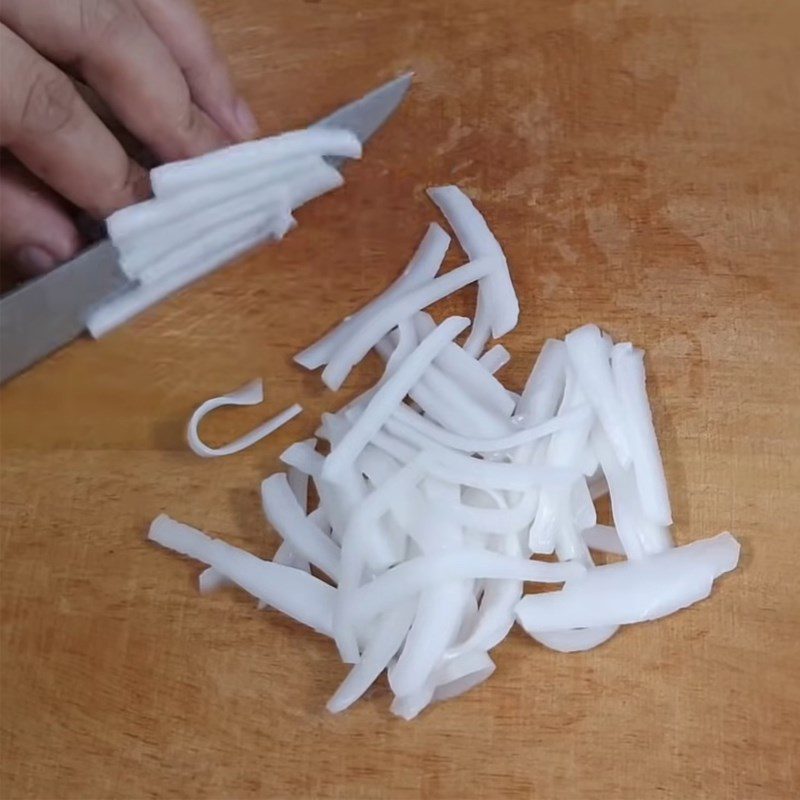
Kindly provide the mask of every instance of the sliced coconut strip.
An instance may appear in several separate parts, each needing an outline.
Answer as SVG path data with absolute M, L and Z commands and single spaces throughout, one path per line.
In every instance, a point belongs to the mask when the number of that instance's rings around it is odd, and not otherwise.
M 301 570 L 306 572 L 310 572 L 311 566 L 310 562 L 297 553 L 286 541 L 283 541 L 276 551 L 272 559 L 274 563 Z
M 483 281 L 479 290 L 485 299 L 479 302 L 476 318 L 476 327 L 480 318 L 489 318 L 492 335 L 496 338 L 506 334 L 516 326 L 519 313 L 519 304 L 513 287 L 504 253 L 482 216 L 470 199 L 457 186 L 443 186 L 427 190 L 428 194 L 447 219 L 471 261 L 487 256 L 493 256 L 495 268 Z
M 448 651 L 448 657 L 452 658 L 474 650 L 488 651 L 501 642 L 509 632 L 514 623 L 514 609 L 523 592 L 523 582 L 514 580 L 491 580 L 485 582 L 479 607 L 475 621 L 469 634 L 460 644 Z M 503 536 L 492 536 L 487 546 L 512 557 L 522 557 L 522 549 L 517 535 Z M 483 505 L 488 509 L 495 508 L 502 511 L 507 505 L 505 499 L 472 490 L 468 496 L 475 502 Z M 495 533 L 491 527 L 484 529 Z
M 365 321 L 382 312 L 396 298 L 411 289 L 426 284 L 435 277 L 443 261 L 451 241 L 449 236 L 438 224 L 431 224 L 408 265 L 399 278 L 385 291 L 354 314 L 348 317 L 321 339 L 295 356 L 294 360 L 306 369 L 315 369 L 328 363 L 332 356 Z
M 708 596 L 714 579 L 736 567 L 741 547 L 731 535 L 726 532 L 721 534 L 635 561 L 626 561 L 600 566 L 588 571 L 578 580 L 568 581 L 561 591 L 527 596 L 521 600 L 516 609 L 517 618 L 526 630 L 536 632 L 625 624 L 653 620 L 675 612 Z
M 591 420 L 593 415 L 588 406 L 574 409 L 557 418 L 553 418 L 535 426 L 521 430 L 507 436 L 497 438 L 485 439 L 464 436 L 445 429 L 423 416 L 415 412 L 406 405 L 400 405 L 393 416 L 398 420 L 408 425 L 438 444 L 467 453 L 492 453 L 506 451 L 548 436 L 581 423 L 586 419 Z
M 359 662 L 353 666 L 348 675 L 328 702 L 327 707 L 330 712 L 337 713 L 346 709 L 362 696 L 386 667 L 402 645 L 414 616 L 416 604 L 410 600 L 399 605 L 384 615 L 376 629 L 376 633 L 370 639 L 366 646 Z
M 429 468 L 432 475 L 457 483 L 485 490 L 524 491 L 539 485 L 571 485 L 577 476 L 574 470 L 555 467 L 541 467 L 510 463 L 504 463 L 475 458 L 448 449 L 437 444 L 399 419 L 389 419 L 384 426 L 387 433 L 429 453 L 431 457 Z M 372 440 L 377 446 L 384 446 L 385 440 L 379 432 Z M 405 452 L 398 452 L 396 457 L 400 460 L 405 460 Z
M 593 406 L 622 466 L 627 467 L 630 463 L 630 445 L 627 432 L 627 420 L 616 388 L 611 370 L 609 344 L 596 325 L 585 325 L 569 333 L 565 338 L 566 349 L 576 377 L 585 396 Z
M 308 490 L 310 481 L 308 474 L 294 467 L 289 466 L 286 473 L 287 478 L 287 482 L 300 508 L 304 515 L 308 513 Z
M 448 423 L 445 427 L 456 428 L 456 432 L 487 438 L 506 436 L 513 431 L 510 415 L 505 415 L 485 406 L 464 390 L 460 382 L 440 370 L 430 369 L 421 377 L 419 387 L 415 386 L 408 391 L 413 400 L 419 388 L 426 389 L 442 401 L 448 412 L 445 417 Z
M 523 427 L 532 427 L 554 417 L 562 400 L 565 387 L 567 358 L 565 345 L 562 341 L 547 339 L 544 344 L 536 361 L 516 406 L 516 419 Z M 519 463 L 530 462 L 536 452 L 543 448 L 534 444 L 520 446 L 513 460 Z
M 339 576 L 341 552 L 339 546 L 328 537 L 314 524 L 310 522 L 295 498 L 284 473 L 277 473 L 264 480 L 261 485 L 262 507 L 269 523 L 291 547 L 293 551 L 337 581 Z
M 323 478 L 333 482 L 339 480 L 341 475 L 351 468 L 359 454 L 394 412 L 410 389 L 418 380 L 428 366 L 445 345 L 467 327 L 470 321 L 462 317 L 451 317 L 425 338 L 396 371 L 375 393 L 354 425 L 334 448 L 326 460 L 323 469 Z
M 419 344 L 420 340 L 417 336 L 413 324 L 410 320 L 403 320 L 398 324 L 397 331 L 397 343 L 395 348 L 389 356 L 387 360 L 384 374 L 379 382 L 379 385 L 386 381 L 413 352 Z
M 563 427 L 552 436 L 548 443 L 546 456 L 547 462 L 556 466 L 581 468 L 581 458 L 587 448 L 587 443 L 594 419 L 594 415 L 585 411 L 588 403 L 587 399 L 581 390 L 571 368 L 566 373 L 564 392 L 557 414 L 556 420 L 561 416 L 572 415 L 577 409 L 582 412 L 579 420 L 569 426 Z
M 402 320 L 489 273 L 493 267 L 493 259 L 481 259 L 455 269 L 420 286 L 411 289 L 388 303 L 378 315 L 367 319 L 352 334 L 330 360 L 322 373 L 323 380 L 330 389 L 338 389 L 346 378 L 352 368 L 391 330 Z
M 586 543 L 580 534 L 581 523 L 587 518 L 586 501 L 591 507 L 592 517 L 586 526 L 594 524 L 594 507 L 589 496 L 582 494 L 581 486 L 585 487 L 585 480 L 579 476 L 571 487 L 554 487 L 543 490 L 539 510 L 545 519 L 544 524 L 533 527 L 529 543 L 533 551 L 537 549 L 540 539 L 549 546 L 551 537 L 554 537 L 555 551 L 561 560 L 579 560 L 588 567 L 593 565 Z M 587 448 L 588 438 L 594 419 L 594 414 L 586 414 L 579 423 L 562 429 L 550 438 L 545 456 L 546 463 L 558 467 L 580 469 L 581 459 Z M 570 414 L 577 408 L 585 408 L 586 400 L 574 376 L 571 368 L 567 366 L 564 393 L 559 407 L 558 416 Z M 575 496 L 582 504 L 576 515 Z
M 429 588 L 420 593 L 415 617 L 400 655 L 388 674 L 390 687 L 397 696 L 413 693 L 423 687 L 449 645 L 459 633 L 464 613 L 465 604 L 471 599 L 471 581 L 453 581 Z M 439 510 L 427 503 L 427 508 L 420 515 L 418 525 L 420 546 L 423 553 L 447 552 L 459 547 L 464 540 L 457 523 Z M 435 485 L 426 487 L 426 494 L 436 496 L 449 496 L 449 488 L 437 481 Z
M 279 457 L 283 463 L 303 474 L 317 478 L 321 476 L 324 460 L 324 456 L 316 451 L 316 439 L 312 438 L 293 444 L 282 453 Z
M 358 458 L 356 465 L 358 469 L 367 479 L 373 487 L 377 488 L 381 486 L 402 468 L 402 464 L 397 460 L 384 451 L 370 444 L 365 447 Z
M 153 521 L 148 536 L 150 540 L 209 565 L 256 598 L 296 620 L 328 636 L 332 635 L 332 611 L 336 590 L 305 572 L 264 561 L 245 551 L 208 536 L 200 531 L 178 522 L 162 514 Z
M 476 359 L 456 344 L 452 343 L 437 357 L 435 364 L 452 379 L 457 381 L 463 392 L 470 395 L 487 408 L 505 417 L 510 417 L 514 410 L 514 402 L 509 396 L 504 386 L 490 374 L 494 371 L 487 369 L 486 365 Z M 414 315 L 414 324 L 419 336 L 424 336 L 436 326 L 433 320 L 425 311 Z M 506 350 L 499 345 L 492 349 L 502 358 L 502 352 L 498 352 L 497 347 L 507 355 Z
M 446 581 L 495 578 L 548 583 L 558 583 L 585 574 L 585 567 L 575 563 L 553 563 L 514 558 L 485 550 L 465 548 L 461 551 L 413 558 L 393 567 L 360 588 L 354 593 L 352 613 L 356 624 L 361 624 L 390 608 L 408 596 L 415 594 L 425 588 Z
M 434 362 L 426 371 L 422 379 L 409 389 L 409 396 L 423 412 L 444 427 L 460 434 L 466 433 L 477 436 L 501 435 L 509 430 L 510 424 L 505 418 L 507 414 L 499 409 L 480 402 L 474 395 L 465 392 L 463 387 L 464 379 L 454 380 L 450 375 L 440 371 Z M 403 352 L 416 339 L 408 329 L 407 319 L 377 344 L 376 349 L 388 363 L 380 384 L 393 370 L 391 364 L 397 360 L 400 349 L 400 332 L 403 331 Z M 415 314 L 416 335 L 423 338 L 437 327 L 428 314 Z M 454 350 L 461 352 L 461 348 L 451 342 L 442 352 Z M 474 359 L 467 357 L 477 367 L 482 370 Z M 364 395 L 369 398 L 377 387 Z
M 495 669 L 495 664 L 486 652 L 474 651 L 445 661 L 436 676 L 436 687 L 433 698 L 435 702 L 454 698 L 474 688 L 489 678 Z
M 570 494 L 569 504 L 574 522 L 578 529 L 582 531 L 595 525 L 597 521 L 597 514 L 588 484 L 585 478 L 581 476 L 573 485 Z
M 342 539 L 341 571 L 333 620 L 334 637 L 342 660 L 346 663 L 356 663 L 360 657 L 356 634 L 357 622 L 354 615 L 354 603 L 366 564 L 371 559 L 368 549 L 372 549 L 372 559 L 377 560 L 373 548 L 382 544 L 370 536 L 376 523 L 388 510 L 390 506 L 398 497 L 402 498 L 406 491 L 418 482 L 424 470 L 424 456 L 420 455 L 368 496 L 350 515 Z
M 613 625 L 571 630 L 555 631 L 527 631 L 532 638 L 552 650 L 565 653 L 586 651 L 606 642 L 618 632 L 620 626 Z
M 390 689 L 399 696 L 415 693 L 423 687 L 448 648 L 458 634 L 463 616 L 465 604 L 471 599 L 471 584 L 466 581 L 452 581 L 424 590 L 420 594 L 415 618 L 397 661 L 388 671 Z
M 291 160 L 281 164 L 272 164 L 225 180 L 211 181 L 188 192 L 165 198 L 154 198 L 120 209 L 105 220 L 108 237 L 124 253 L 139 246 L 144 242 L 172 233 L 173 229 L 194 223 L 198 216 L 208 210 L 233 202 L 249 202 L 251 209 L 268 201 L 272 192 L 284 183 L 318 165 L 321 159 L 315 155 Z
M 271 220 L 287 213 L 290 208 L 288 191 L 283 186 L 273 187 L 256 197 L 233 198 L 225 203 L 202 210 L 189 220 L 163 228 L 157 228 L 132 240 L 125 248 L 114 242 L 120 252 L 119 265 L 129 277 L 148 283 L 195 259 L 211 248 L 217 248 L 237 239 L 242 230 L 246 231 L 261 220 Z
M 344 178 L 334 168 L 321 160 L 283 182 L 260 191 L 257 196 L 238 198 L 220 206 L 207 209 L 190 220 L 152 231 L 150 235 L 131 237 L 116 245 L 120 250 L 120 266 L 130 278 L 148 284 L 163 280 L 170 274 L 185 269 L 207 253 L 220 250 L 241 238 L 257 225 L 265 226 L 269 220 L 287 220 L 270 226 L 282 237 L 294 224 L 289 212 L 311 199 L 341 186 Z
M 529 531 L 528 546 L 533 554 L 551 554 L 555 551 L 559 522 L 558 504 L 556 499 L 552 494 L 542 493 L 537 496 L 538 504 L 535 517 Z
M 415 694 L 395 698 L 391 706 L 392 713 L 407 720 L 414 719 L 429 703 L 453 698 L 474 688 L 491 676 L 495 669 L 494 663 L 486 652 L 473 651 L 445 661 L 437 671 L 427 686 Z
M 205 185 L 208 181 L 221 180 L 244 174 L 269 164 L 274 164 L 309 155 L 360 158 L 362 151 L 361 143 L 352 131 L 333 128 L 314 128 L 288 132 L 281 135 L 238 144 L 191 159 L 169 163 L 152 170 L 150 176 L 153 192 L 157 198 L 166 197 Z
M 641 558 L 645 555 L 658 553 L 672 546 L 672 539 L 668 529 L 650 523 L 643 514 L 634 476 L 632 470 L 623 468 L 617 459 L 616 454 L 604 432 L 597 427 L 592 433 L 592 443 L 601 465 L 608 486 L 615 526 L 628 558 L 633 559 Z
M 233 585 L 231 581 L 224 575 L 212 567 L 208 567 L 198 576 L 198 587 L 201 594 L 209 594 L 227 586 Z
M 329 442 L 333 449 L 350 429 L 352 425 L 343 414 L 337 413 L 323 412 L 321 416 L 321 424 L 315 432 L 316 436 Z
M 479 360 L 480 365 L 488 372 L 493 375 L 511 361 L 511 356 L 508 350 L 502 344 L 496 344 L 482 355 Z
M 286 475 L 287 482 L 302 512 L 306 516 L 308 509 L 308 492 L 310 480 L 309 474 L 289 465 Z M 292 549 L 290 545 L 284 539 L 273 557 L 274 562 L 306 571 L 310 571 L 310 563 Z M 316 441 L 312 439 L 307 441 Z
M 255 230 L 267 231 L 273 229 L 280 214 L 278 203 L 270 203 L 265 209 L 257 208 L 234 219 L 205 229 L 205 231 L 173 244 L 167 253 L 159 255 L 152 254 L 145 248 L 141 253 L 133 253 L 130 259 L 123 258 L 121 263 L 125 271 L 144 285 L 156 283 L 174 273 L 178 274 L 203 258 L 206 253 L 234 245 Z
M 499 507 L 477 507 L 466 502 L 473 489 L 465 489 L 465 502 L 452 502 L 443 504 L 443 508 L 453 519 L 466 528 L 473 531 L 482 531 L 497 535 L 507 536 L 518 533 L 524 528 L 532 524 L 538 503 L 538 492 L 534 491 L 523 492 L 517 503 L 507 508 L 503 505 Z M 483 494 L 492 495 L 494 492 L 484 490 Z
M 473 325 L 464 344 L 464 349 L 466 353 L 477 359 L 483 354 L 492 335 L 492 325 L 491 302 L 487 298 L 486 293 L 479 289 L 476 301 L 476 310 Z
M 643 351 L 636 349 L 629 343 L 617 344 L 612 350 L 611 363 L 616 389 L 625 413 L 636 483 L 644 514 L 654 523 L 661 526 L 669 526 L 672 522 L 672 518 L 665 474 L 646 389 Z
M 258 405 L 264 400 L 263 383 L 261 379 L 255 379 L 236 390 L 225 395 L 209 399 L 197 408 L 190 419 L 187 430 L 187 441 L 193 452 L 203 457 L 214 457 L 228 455 L 239 452 L 264 438 L 302 412 L 302 406 L 295 404 L 277 415 L 266 421 L 253 430 L 227 445 L 217 448 L 211 448 L 200 440 L 198 430 L 199 424 L 206 415 L 214 410 L 227 405 L 240 406 Z
M 590 549 L 611 554 L 623 556 L 626 554 L 616 530 L 613 526 L 601 525 L 595 525 L 583 529 L 582 534 L 586 542 Z

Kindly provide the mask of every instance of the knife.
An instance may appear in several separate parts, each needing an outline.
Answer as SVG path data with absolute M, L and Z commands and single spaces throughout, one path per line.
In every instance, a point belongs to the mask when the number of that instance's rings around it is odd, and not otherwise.
M 136 285 L 125 274 L 119 266 L 117 250 L 106 238 L 49 273 L 28 282 L 0 298 L 0 383 L 14 376 L 85 332 L 85 322 L 93 309 Z M 336 127 L 350 129 L 365 144 L 399 106 L 411 83 L 412 74 L 408 73 L 383 85 L 361 98 L 342 107 L 315 123 L 310 127 Z M 345 159 L 341 157 L 327 157 L 328 162 L 339 169 Z

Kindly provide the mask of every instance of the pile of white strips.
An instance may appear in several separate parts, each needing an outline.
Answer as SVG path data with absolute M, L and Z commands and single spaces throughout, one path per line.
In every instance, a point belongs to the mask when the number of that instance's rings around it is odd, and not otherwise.
M 306 369 L 320 368 L 325 385 L 336 391 L 356 365 L 374 348 L 386 362 L 382 377 L 373 388 L 337 412 L 324 414 L 315 437 L 292 445 L 281 456 L 287 472 L 270 476 L 261 485 L 265 517 L 283 541 L 271 563 L 161 515 L 151 525 L 149 539 L 208 565 L 200 577 L 201 592 L 232 582 L 269 606 L 333 639 L 343 662 L 353 666 L 327 705 L 334 713 L 349 707 L 387 670 L 394 714 L 411 719 L 432 702 L 457 696 L 487 679 L 495 669 L 489 652 L 506 637 L 516 619 L 537 642 L 561 652 L 585 651 L 610 639 L 622 625 L 660 618 L 709 596 L 714 579 L 737 566 L 740 546 L 728 532 L 675 548 L 669 530 L 672 520 L 664 473 L 646 392 L 642 352 L 589 324 L 544 345 L 520 396 L 506 389 L 494 375 L 510 358 L 501 344 L 486 350 L 489 337 L 500 337 L 517 325 L 518 305 L 504 254 L 479 212 L 460 190 L 452 186 L 430 190 L 470 261 L 438 276 L 451 239 L 439 225 L 431 225 L 406 270 L 387 290 L 295 358 Z M 225 448 L 212 449 L 201 442 L 196 429 L 205 413 L 223 404 L 252 405 L 264 398 L 258 381 L 200 406 L 189 424 L 189 445 L 203 456 L 230 454 L 258 440 L 302 410 L 296 405 Z M 479 285 L 474 323 L 463 345 L 455 341 L 471 321 L 453 316 L 438 325 L 423 309 L 475 281 Z M 594 500 L 609 494 L 614 526 L 598 525 Z M 523 595 L 524 584 L 563 584 L 560 589 Z M 625 557 L 596 567 L 591 551 Z M 310 494 L 319 500 L 310 510 Z

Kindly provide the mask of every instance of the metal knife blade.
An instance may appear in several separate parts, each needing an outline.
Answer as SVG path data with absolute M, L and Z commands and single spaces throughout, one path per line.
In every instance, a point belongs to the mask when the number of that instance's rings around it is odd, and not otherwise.
M 25 283 L 0 299 L 0 383 L 5 381 L 81 334 L 85 328 L 85 320 L 92 307 L 131 286 L 131 282 L 118 266 L 116 250 L 107 239 L 86 250 L 78 256 L 49 273 Z
M 413 73 L 407 73 L 374 90 L 361 98 L 342 107 L 315 123 L 310 127 L 334 127 L 347 129 L 355 133 L 362 143 L 366 143 L 393 113 L 402 101 L 411 84 Z M 345 159 L 332 157 L 327 161 L 335 167 L 339 168 Z
M 4 382 L 77 337 L 85 330 L 85 319 L 94 307 L 134 285 L 120 269 L 116 250 L 108 240 L 103 240 L 51 272 L 27 283 L 0 298 L 0 383 Z M 412 74 L 408 73 L 385 84 L 359 99 L 340 108 L 311 126 L 339 127 L 352 130 L 364 144 L 382 126 L 401 102 L 411 84 Z M 345 159 L 331 157 L 328 162 L 339 169 Z

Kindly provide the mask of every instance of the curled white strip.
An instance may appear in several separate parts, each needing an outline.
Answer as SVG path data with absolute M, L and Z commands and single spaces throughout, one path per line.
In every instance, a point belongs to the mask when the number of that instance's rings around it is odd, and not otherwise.
M 193 452 L 202 457 L 213 457 L 230 455 L 241 451 L 272 433 L 303 411 L 299 404 L 295 404 L 260 425 L 248 433 L 228 444 L 218 448 L 211 448 L 200 439 L 198 431 L 199 424 L 209 412 L 226 405 L 241 406 L 258 405 L 264 398 L 262 379 L 256 379 L 229 394 L 209 399 L 197 408 L 190 419 L 187 430 L 187 441 Z

